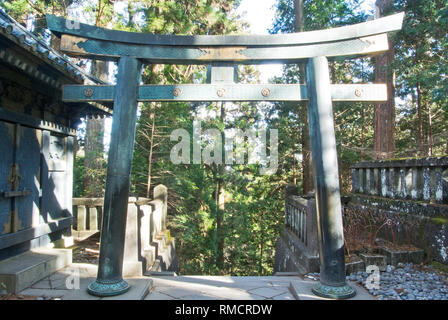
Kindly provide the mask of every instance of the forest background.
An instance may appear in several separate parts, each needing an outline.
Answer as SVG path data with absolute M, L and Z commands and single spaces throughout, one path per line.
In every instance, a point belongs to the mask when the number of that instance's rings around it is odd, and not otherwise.
M 276 240 L 284 223 L 284 187 L 293 184 L 299 187 L 300 193 L 306 194 L 313 190 L 313 184 L 306 104 L 290 103 L 171 103 L 159 102 L 140 104 L 133 163 L 131 195 L 151 198 L 153 186 L 164 183 L 169 189 L 169 227 L 175 239 L 181 274 L 240 275 L 272 275 Z M 377 0 L 375 9 L 367 10 L 363 0 L 273 0 L 275 14 L 269 32 L 273 34 L 317 30 L 353 24 L 402 11 L 406 13 L 403 30 L 390 36 L 390 51 L 377 57 L 330 63 L 331 83 L 387 83 L 391 98 L 383 104 L 334 102 L 334 112 L 340 179 L 342 193 L 350 193 L 351 175 L 350 166 L 359 161 L 375 159 L 438 156 L 448 154 L 448 36 L 448 0 Z M 87 1 L 14 0 L 0 2 L 7 13 L 54 47 L 56 43 L 45 26 L 45 14 L 49 13 L 78 19 L 84 22 L 111 29 L 162 34 L 206 35 L 243 34 L 248 32 L 248 22 L 237 12 L 242 0 L 154 0 L 132 1 L 92 0 Z M 279 166 L 275 175 L 261 175 L 259 165 L 242 165 L 172 164 L 169 153 L 177 141 L 169 140 L 172 130 L 183 128 L 192 134 L 194 120 L 200 120 L 202 129 L 217 128 L 222 132 L 226 129 L 277 129 L 279 134 Z M 84 119 L 78 130 L 77 156 L 75 162 L 74 197 L 102 197 L 104 193 L 105 173 L 107 162 L 107 140 L 104 136 L 104 119 Z M 145 65 L 141 82 L 149 84 L 206 83 L 206 66 L 160 65 Z M 112 63 L 78 60 L 78 64 L 100 79 L 113 83 L 115 70 Z M 269 79 L 273 83 L 304 83 L 304 65 L 284 65 L 280 76 Z M 260 69 L 256 66 L 239 66 L 238 81 L 242 83 L 260 83 Z

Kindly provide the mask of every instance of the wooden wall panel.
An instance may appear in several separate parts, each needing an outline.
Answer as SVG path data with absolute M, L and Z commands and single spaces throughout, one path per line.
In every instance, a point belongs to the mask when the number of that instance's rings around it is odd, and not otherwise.
M 6 234 L 11 232 L 11 199 L 3 197 L 3 192 L 11 190 L 8 180 L 13 162 L 13 147 L 14 125 L 6 122 L 0 121 L 0 168 L 0 235 Z
M 17 230 L 25 229 L 39 224 L 40 206 L 39 202 L 40 186 L 40 139 L 41 131 L 37 129 L 20 126 L 19 128 L 20 134 L 19 132 L 20 139 L 17 144 L 16 157 L 16 162 L 18 165 L 20 174 L 22 178 L 19 185 L 20 190 L 30 191 L 31 193 L 27 195 L 15 198 L 15 202 L 20 222 L 20 226 Z

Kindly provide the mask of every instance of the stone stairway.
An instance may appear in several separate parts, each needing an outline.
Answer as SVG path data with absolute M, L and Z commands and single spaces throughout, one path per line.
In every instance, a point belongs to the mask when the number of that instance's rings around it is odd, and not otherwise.
M 72 262 L 72 250 L 66 249 L 56 249 L 41 248 L 28 251 L 24 253 L 0 262 L 0 293 L 17 293 L 30 286 L 42 279 L 67 266 Z

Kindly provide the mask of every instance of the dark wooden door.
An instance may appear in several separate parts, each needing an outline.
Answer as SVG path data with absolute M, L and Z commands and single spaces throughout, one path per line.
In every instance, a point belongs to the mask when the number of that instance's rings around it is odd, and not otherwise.
M 6 122 L 0 121 L 0 193 L 0 235 L 10 233 L 12 229 L 12 221 L 11 213 L 12 209 L 11 204 L 11 199 L 4 196 L 6 191 L 7 192 L 11 191 L 11 186 L 9 181 L 11 176 L 14 160 L 14 125 Z
M 40 204 L 41 156 L 41 130 L 22 126 L 18 126 L 18 140 L 16 144 L 15 155 L 15 162 L 18 168 L 21 177 L 19 185 L 19 190 L 24 191 L 23 196 L 14 197 L 15 205 L 20 223 L 16 231 L 39 225 L 42 221 L 40 214 Z
M 0 235 L 20 231 L 37 225 L 41 223 L 40 214 L 40 205 L 41 143 L 41 130 L 27 127 L 16 124 L 0 121 L 0 137 L 2 137 L 0 145 Z

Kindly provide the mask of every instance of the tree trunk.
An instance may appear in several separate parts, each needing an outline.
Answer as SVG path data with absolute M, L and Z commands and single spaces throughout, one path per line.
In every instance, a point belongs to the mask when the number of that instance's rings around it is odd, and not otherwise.
M 150 119 L 146 123 L 146 125 L 150 126 L 150 132 L 146 131 L 147 136 L 149 136 L 149 140 L 148 142 L 150 146 L 148 157 L 147 180 L 146 197 L 149 198 L 151 197 L 151 191 L 152 171 L 153 155 L 154 141 L 154 137 L 156 126 L 155 127 L 156 111 L 156 106 L 157 108 L 156 102 L 151 102 L 148 108 L 142 108 L 141 119 Z M 156 66 L 157 65 L 153 64 L 149 66 L 150 71 L 150 75 L 148 79 L 148 84 L 156 84 L 156 78 L 157 80 L 156 71 Z M 147 130 L 146 128 L 142 128 L 139 130 Z
M 263 273 L 263 260 L 264 242 L 264 237 L 263 230 L 261 230 L 261 235 L 260 248 L 260 252 L 259 269 L 259 275 L 262 275 Z M 263 220 L 263 214 L 260 218 L 261 221 L 260 226 L 262 226 Z
M 83 182 L 84 188 L 84 196 L 89 197 L 103 197 L 104 174 L 103 163 L 104 145 L 103 141 L 104 127 L 104 120 L 92 118 L 93 119 L 86 119 L 86 125 L 85 144 L 84 148 L 85 154 L 84 164 L 86 171 Z M 91 74 L 103 81 L 107 82 L 107 62 L 103 61 L 92 61 L 91 70 Z
M 225 166 L 222 164 L 217 166 L 218 177 L 217 182 L 217 212 L 216 219 L 217 233 L 218 249 L 217 266 L 222 270 L 224 266 L 224 237 L 223 224 L 225 208 L 225 187 L 224 174 Z M 220 119 L 223 123 L 225 120 L 225 109 L 224 102 L 221 102 L 221 106 Z M 222 154 L 225 155 L 224 144 L 223 142 L 222 147 Z
M 428 156 L 432 156 L 433 154 L 433 144 L 432 125 L 432 116 L 430 103 L 427 100 L 425 104 L 428 112 L 428 118 L 427 137 L 427 143 L 428 147 L 427 148 L 428 152 Z
M 218 168 L 219 175 L 218 182 L 218 190 L 217 195 L 218 199 L 217 218 L 216 220 L 217 230 L 218 250 L 217 265 L 221 270 L 224 266 L 224 238 L 223 225 L 225 205 L 225 185 L 224 180 L 222 177 L 224 165 L 220 165 Z
M 148 157 L 148 171 L 147 186 L 146 197 L 150 199 L 151 193 L 151 189 L 152 169 L 153 149 L 154 143 L 155 121 L 155 109 L 156 105 L 153 101 L 150 105 L 150 118 L 152 118 L 151 132 L 150 141 L 150 149 Z
M 361 145 L 362 147 L 360 153 L 360 160 L 363 161 L 364 159 L 364 147 L 366 142 L 365 141 L 365 137 L 364 130 L 360 130 L 361 134 Z M 364 108 L 361 108 L 361 119 L 364 119 Z
M 312 163 L 310 139 L 309 133 L 308 120 L 307 104 L 308 103 L 304 102 L 299 104 L 299 119 L 303 119 L 302 134 L 301 133 L 302 155 L 302 191 L 304 195 L 310 192 L 314 189 L 314 186 L 312 170 Z M 305 18 L 304 15 L 304 0 L 294 0 L 294 6 L 295 20 L 294 24 L 295 32 L 300 32 L 304 31 Z M 299 70 L 301 82 L 304 83 L 306 78 L 305 68 L 305 64 L 299 64 Z
M 417 119 L 418 123 L 417 125 L 418 143 L 419 155 L 423 155 L 425 154 L 425 150 L 423 140 L 423 125 L 422 106 L 423 108 L 422 101 L 422 95 L 421 88 L 419 83 L 417 83 Z
M 394 44 L 389 37 L 389 50 L 386 52 L 376 57 L 375 72 L 375 81 L 378 83 L 386 83 L 387 85 L 388 100 L 386 102 L 376 104 L 374 116 L 374 154 L 376 159 L 383 159 L 393 157 L 395 152 L 395 97 L 394 74 L 391 65 L 394 59 Z M 376 0 L 376 19 L 384 15 L 393 7 L 393 0 Z

